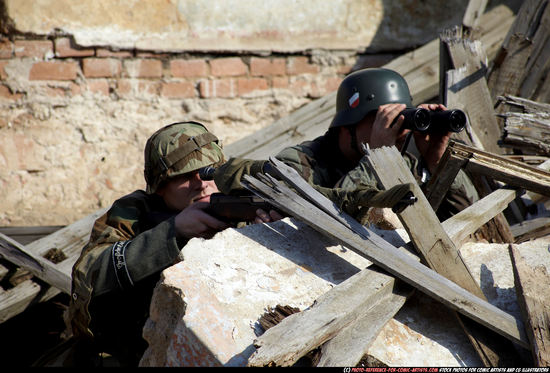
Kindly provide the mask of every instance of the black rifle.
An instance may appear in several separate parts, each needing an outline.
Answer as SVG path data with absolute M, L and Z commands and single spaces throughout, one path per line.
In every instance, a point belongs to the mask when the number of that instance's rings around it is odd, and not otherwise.
M 252 221 L 256 218 L 256 210 L 261 209 L 269 213 L 270 210 L 274 210 L 275 208 L 260 197 L 253 195 L 226 195 L 222 193 L 213 193 L 210 197 L 210 206 L 205 211 L 220 220 L 230 223 L 234 223 Z
M 277 210 L 280 215 L 285 215 L 261 198 L 255 195 L 228 195 L 221 193 L 213 193 L 210 197 L 210 205 L 205 211 L 218 219 L 230 223 L 252 221 L 256 218 L 256 210 L 261 209 L 269 213 L 270 210 Z M 199 169 L 199 177 L 203 180 L 212 180 L 215 168 L 210 166 Z

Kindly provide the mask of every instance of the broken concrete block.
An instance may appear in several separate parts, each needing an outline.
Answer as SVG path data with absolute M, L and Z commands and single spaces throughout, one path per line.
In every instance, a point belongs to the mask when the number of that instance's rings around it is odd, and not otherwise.
M 299 221 L 287 218 L 277 222 L 225 230 L 209 240 L 193 239 L 182 249 L 183 261 L 165 270 L 153 296 L 150 317 L 144 328 L 144 338 L 150 343 L 139 366 L 244 366 L 254 351 L 253 341 L 262 331 L 258 321 L 263 314 L 279 304 L 297 307 L 302 310 L 312 305 L 316 298 L 359 271 L 371 264 L 368 260 L 338 244 Z M 416 296 L 399 311 L 391 322 L 387 323 L 367 353 L 376 361 L 389 366 L 480 366 L 480 361 L 452 314 L 442 305 L 418 292 Z M 511 267 L 494 263 L 490 251 L 509 260 L 506 250 L 490 245 L 482 250 L 487 254 L 482 256 L 469 247 L 461 251 L 473 273 L 479 278 L 479 269 L 484 267 L 482 279 L 490 272 L 495 281 L 491 282 L 481 281 L 496 295 L 495 299 L 510 308 L 517 308 L 513 291 L 498 292 L 489 288 L 505 283 L 502 277 L 510 277 L 513 285 Z M 376 231 L 398 247 L 409 240 L 404 231 Z

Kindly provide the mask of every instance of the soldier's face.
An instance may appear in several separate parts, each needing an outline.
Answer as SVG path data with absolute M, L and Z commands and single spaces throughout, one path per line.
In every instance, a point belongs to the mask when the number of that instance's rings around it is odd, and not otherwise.
M 204 181 L 200 179 L 198 172 L 194 171 L 171 178 L 164 183 L 157 193 L 162 196 L 168 207 L 175 210 L 182 210 L 196 202 L 209 202 L 211 193 L 218 192 L 217 186 L 213 180 Z

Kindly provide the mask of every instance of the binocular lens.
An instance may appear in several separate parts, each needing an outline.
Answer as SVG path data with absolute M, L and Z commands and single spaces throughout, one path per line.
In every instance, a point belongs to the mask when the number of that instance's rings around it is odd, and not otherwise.
M 431 121 L 430 113 L 428 110 L 421 108 L 408 108 L 401 112 L 405 119 L 403 124 L 404 128 L 420 131 L 425 131 L 430 127 Z
M 431 112 L 433 130 L 450 131 L 458 133 L 462 131 L 466 124 L 467 119 L 465 114 L 462 110 L 455 109 L 454 110 L 438 111 Z
M 459 132 L 463 130 L 466 124 L 466 117 L 465 113 L 460 110 L 453 110 L 450 115 L 449 118 L 449 129 L 454 132 Z

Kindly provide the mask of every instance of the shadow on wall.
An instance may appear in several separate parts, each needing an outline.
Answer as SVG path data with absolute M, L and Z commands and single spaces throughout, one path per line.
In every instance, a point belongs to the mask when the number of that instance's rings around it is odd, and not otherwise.
M 402 17 L 403 8 L 397 6 L 398 2 L 383 1 L 383 12 L 384 16 L 370 44 L 363 52 L 367 57 L 360 56 L 356 63 L 352 68 L 350 72 L 369 67 L 370 60 L 368 58 L 369 55 L 385 53 L 403 53 L 417 48 L 438 37 L 443 30 L 457 25 L 461 25 L 463 17 L 467 7 L 468 1 L 454 1 L 461 10 L 456 12 L 442 23 L 437 22 L 437 17 L 441 17 L 440 12 L 443 3 L 426 0 L 421 1 L 410 1 L 406 13 L 411 15 L 406 18 Z M 489 0 L 484 12 L 486 12 L 500 5 L 504 5 L 510 8 L 512 12 L 517 13 L 522 4 L 522 0 Z M 391 35 L 403 35 L 418 34 L 419 37 L 414 46 L 402 44 Z M 434 22 L 426 22 L 426 19 L 434 19 Z M 426 37 L 421 37 L 422 33 L 430 36 Z

